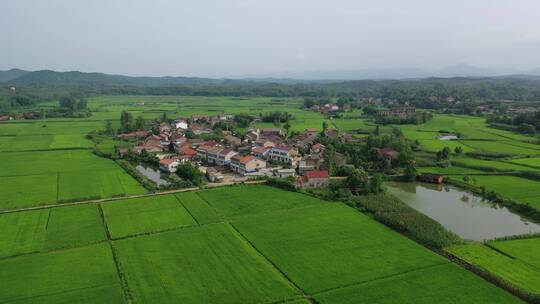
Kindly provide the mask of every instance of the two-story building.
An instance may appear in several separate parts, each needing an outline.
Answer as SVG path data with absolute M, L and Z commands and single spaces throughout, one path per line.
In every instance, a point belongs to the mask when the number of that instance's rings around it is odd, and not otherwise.
M 268 150 L 267 158 L 270 160 L 293 165 L 296 163 L 297 155 L 298 157 L 298 152 L 296 149 L 286 146 L 277 146 L 275 147 L 271 147 L 269 151 Z
M 231 158 L 230 165 L 231 170 L 235 172 L 243 175 L 247 173 L 257 172 L 258 170 L 266 167 L 266 162 L 257 158 L 252 155 L 243 156 L 239 155 L 236 155 Z
M 212 163 L 220 166 L 224 166 L 229 164 L 231 160 L 231 156 L 232 157 L 237 154 L 236 152 L 228 148 L 224 148 L 218 147 L 220 148 L 210 149 L 208 152 L 208 159 L 209 163 Z
M 177 168 L 180 163 L 180 161 L 176 158 L 166 158 L 159 161 L 159 169 L 162 171 L 170 173 L 176 172 Z

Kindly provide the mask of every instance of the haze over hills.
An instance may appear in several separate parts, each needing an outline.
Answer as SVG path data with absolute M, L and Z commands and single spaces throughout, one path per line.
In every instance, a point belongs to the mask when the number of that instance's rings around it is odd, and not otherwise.
M 360 80 L 396 80 L 430 78 L 479 77 L 538 79 L 540 75 L 540 68 L 529 71 L 523 71 L 508 69 L 493 69 L 481 68 L 466 64 L 457 65 L 439 69 L 403 68 L 373 69 L 318 71 L 292 72 L 283 72 L 266 75 L 252 75 L 241 77 L 219 78 L 209 78 L 174 76 L 153 77 L 117 75 L 101 73 L 73 71 L 61 72 L 49 70 L 29 71 L 18 69 L 13 69 L 5 71 L 0 71 L 0 84 L 21 85 L 121 85 L 144 86 L 157 86 L 183 84 L 221 84 L 229 82 L 256 82 L 277 83 L 320 82 L 330 82 Z

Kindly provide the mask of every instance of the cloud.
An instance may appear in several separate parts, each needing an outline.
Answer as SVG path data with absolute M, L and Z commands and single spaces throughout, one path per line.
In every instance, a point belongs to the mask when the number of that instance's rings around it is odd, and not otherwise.
M 301 52 L 297 54 L 297 59 L 300 61 L 306 61 L 308 60 L 308 56 L 305 53 Z

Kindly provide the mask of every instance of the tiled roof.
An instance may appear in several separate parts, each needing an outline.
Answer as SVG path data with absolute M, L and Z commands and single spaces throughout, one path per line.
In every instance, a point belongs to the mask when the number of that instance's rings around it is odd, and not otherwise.
M 310 171 L 306 173 L 306 177 L 309 179 L 314 178 L 328 178 L 329 176 L 328 171 L 322 170 L 324 171 Z
M 160 164 L 167 165 L 169 165 L 177 161 L 177 159 L 169 158 L 164 159 L 160 160 Z
M 241 158 L 240 162 L 245 164 L 246 163 L 247 163 L 257 158 L 253 157 L 255 156 L 249 155 L 247 156 L 246 156 L 242 158 Z

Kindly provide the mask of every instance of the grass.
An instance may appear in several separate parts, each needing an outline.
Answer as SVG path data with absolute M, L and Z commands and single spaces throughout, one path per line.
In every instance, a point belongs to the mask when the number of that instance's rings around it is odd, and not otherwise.
M 249 215 L 279 210 L 318 205 L 325 203 L 322 200 L 309 196 L 293 192 L 283 191 L 272 187 L 260 185 L 252 186 L 238 186 L 214 189 L 198 192 L 196 193 L 203 199 L 221 215 L 226 218 L 231 218 L 244 215 Z
M 443 264 L 438 266 L 421 269 L 378 280 L 371 281 L 321 294 L 315 297 L 319 304 L 331 304 L 378 303 L 382 304 L 389 303 L 426 303 L 468 303 L 472 304 L 481 303 L 522 303 L 520 301 L 508 293 L 484 281 L 473 274 L 453 264 Z
M 5 303 L 96 303 L 125 303 L 110 249 L 107 244 L 95 245 L 62 251 L 17 257 L 12 259 L 0 260 L 0 294 L 0 302 Z
M 110 202 L 102 204 L 102 209 L 112 238 L 117 238 L 135 234 L 145 233 L 164 230 L 184 226 L 196 225 L 195 221 L 184 207 L 178 201 L 173 194 L 157 196 L 129 199 Z
M 540 295 L 540 269 L 529 264 L 520 259 L 515 259 L 494 250 L 482 244 L 469 244 L 449 248 L 448 251 L 458 256 L 466 261 L 475 265 L 503 279 L 507 282 L 531 294 Z
M 258 250 L 271 260 L 308 294 L 392 275 L 423 267 L 446 263 L 444 259 L 376 222 L 353 209 L 340 204 L 286 211 L 267 215 L 248 217 L 233 222 L 243 235 L 251 241 Z
M 0 237 L 0 257 L 4 257 L 9 256 L 40 251 L 71 247 L 80 246 L 105 240 L 105 233 L 103 228 L 98 210 L 96 205 L 81 205 L 56 208 L 44 209 L 33 211 L 9 213 L 0 215 L 0 230 L 3 232 Z
M 173 299 L 180 303 L 267 303 L 286 299 L 299 295 L 293 286 L 261 256 L 252 248 L 227 224 L 213 224 L 201 227 L 189 228 L 153 235 L 123 240 L 115 242 L 134 301 L 138 303 L 166 303 Z

